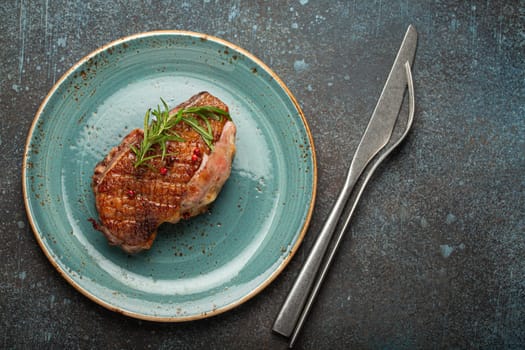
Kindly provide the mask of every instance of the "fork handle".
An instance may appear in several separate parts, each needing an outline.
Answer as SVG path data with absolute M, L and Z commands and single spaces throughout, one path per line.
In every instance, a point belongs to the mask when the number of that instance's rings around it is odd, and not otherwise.
M 285 336 L 289 337 L 292 333 L 312 287 L 321 264 L 344 208 L 357 181 L 366 167 L 368 163 L 377 151 L 372 151 L 366 147 L 362 147 L 363 140 L 361 141 L 353 158 L 348 171 L 343 188 L 338 197 L 313 246 L 311 251 L 304 264 L 296 280 L 282 306 L 281 309 L 274 322 L 273 331 Z
M 294 330 L 297 321 L 307 299 L 314 282 L 317 274 L 342 212 L 356 182 L 349 172 L 343 190 L 339 195 L 318 237 L 295 282 L 283 304 L 279 313 L 274 321 L 273 330 L 278 333 L 288 337 L 291 335 Z
M 312 248 L 312 249 L 274 322 L 273 330 L 282 335 L 289 337 L 293 332 L 298 319 L 307 299 L 326 252 L 344 208 L 356 183 L 369 162 L 373 157 L 384 145 L 376 150 L 370 149 L 367 147 L 362 147 L 363 141 L 361 141 L 355 153 L 349 168 L 342 191 L 340 193 Z

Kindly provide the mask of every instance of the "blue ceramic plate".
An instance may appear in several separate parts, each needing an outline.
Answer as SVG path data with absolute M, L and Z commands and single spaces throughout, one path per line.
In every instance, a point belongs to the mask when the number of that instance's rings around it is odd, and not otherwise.
M 37 112 L 27 140 L 23 169 L 23 186 L 26 209 L 37 240 L 47 257 L 67 281 L 86 296 L 109 309 L 137 318 L 159 321 L 182 321 L 198 319 L 224 312 L 244 302 L 262 290 L 282 271 L 296 251 L 306 231 L 313 209 L 316 190 L 316 167 L 313 141 L 304 117 L 296 101 L 284 84 L 265 64 L 243 49 L 217 38 L 192 32 L 161 31 L 140 34 L 118 40 L 95 51 L 74 65 L 52 89 Z M 129 256 L 116 247 L 109 246 L 102 234 L 93 228 L 90 219 L 98 217 L 90 184 L 95 164 L 133 128 L 142 126 L 144 112 L 159 103 L 162 96 L 172 107 L 204 89 L 226 102 L 237 127 L 237 149 L 231 176 L 208 213 L 182 223 L 162 225 L 151 251 Z

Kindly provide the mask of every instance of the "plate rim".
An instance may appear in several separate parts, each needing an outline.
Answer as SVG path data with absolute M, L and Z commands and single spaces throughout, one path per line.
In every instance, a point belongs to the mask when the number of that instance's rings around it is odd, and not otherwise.
M 310 224 L 316 200 L 318 174 L 316 153 L 314 141 L 309 125 L 295 97 L 276 73 L 260 59 L 250 52 L 235 44 L 215 36 L 199 32 L 183 30 L 152 30 L 129 35 L 110 41 L 87 54 L 70 67 L 53 85 L 48 92 L 34 115 L 25 143 L 22 166 L 22 190 L 26 215 L 38 244 L 52 265 L 67 282 L 79 292 L 95 303 L 109 310 L 123 315 L 142 320 L 158 322 L 184 322 L 202 319 L 221 314 L 243 304 L 261 292 L 277 278 L 290 262 L 302 243 Z M 242 297 L 212 311 L 186 316 L 155 316 L 127 310 L 102 299 L 94 293 L 87 290 L 80 285 L 61 267 L 59 263 L 47 248 L 32 214 L 32 206 L 29 200 L 29 189 L 27 184 L 28 158 L 30 151 L 30 146 L 38 123 L 45 108 L 61 85 L 82 65 L 90 59 L 111 48 L 123 43 L 143 38 L 159 36 L 159 35 L 176 36 L 187 36 L 196 38 L 203 41 L 212 41 L 242 54 L 252 60 L 268 74 L 286 94 L 293 104 L 298 113 L 307 134 L 312 161 L 312 194 L 309 202 L 309 206 L 297 240 L 279 266 L 260 284 Z

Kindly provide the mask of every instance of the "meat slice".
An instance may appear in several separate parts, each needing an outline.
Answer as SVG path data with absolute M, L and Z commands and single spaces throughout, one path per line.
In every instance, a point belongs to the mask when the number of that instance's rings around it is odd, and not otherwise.
M 213 136 L 212 149 L 195 129 L 182 121 L 172 128 L 184 141 L 166 141 L 166 157 L 158 157 L 148 160 L 146 164 L 135 166 L 136 154 L 132 148 L 139 148 L 145 133 L 138 128 L 130 132 L 118 146 L 114 147 L 104 159 L 95 166 L 92 184 L 99 217 L 98 229 L 106 236 L 110 244 L 119 246 L 128 253 L 136 253 L 151 247 L 156 236 L 159 225 L 165 222 L 175 223 L 184 218 L 195 216 L 205 211 L 210 203 L 214 201 L 231 172 L 231 166 L 235 151 L 235 140 L 236 128 L 233 122 L 225 117 L 209 120 Z M 228 112 L 228 108 L 222 101 L 207 92 L 202 92 L 169 111 L 170 115 L 175 114 L 179 109 L 197 106 L 212 106 Z M 148 155 L 161 154 L 160 145 L 155 145 Z M 199 119 L 202 127 L 207 127 L 203 120 Z

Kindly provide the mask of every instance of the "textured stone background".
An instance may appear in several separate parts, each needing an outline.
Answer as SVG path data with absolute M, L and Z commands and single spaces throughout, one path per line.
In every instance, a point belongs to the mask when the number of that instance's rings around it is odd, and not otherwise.
M 350 160 L 375 104 L 406 27 L 414 23 L 420 35 L 414 70 L 417 104 L 414 127 L 406 142 L 380 169 L 369 186 L 297 346 L 302 349 L 524 348 L 525 344 L 525 1 L 516 1 L 270 1 L 101 1 L 5 0 L 0 5 L 0 107 L 0 191 L 0 348 L 243 348 L 265 349 L 286 348 L 285 339 L 271 333 L 272 322 L 343 183 Z M 156 29 L 183 29 L 215 35 L 247 49 L 267 63 L 289 87 L 303 108 L 316 142 L 319 190 L 313 221 L 301 249 L 283 274 L 258 296 L 234 310 L 209 319 L 185 324 L 150 323 L 117 315 L 89 301 L 63 280 L 41 252 L 26 219 L 21 190 L 21 168 L 25 138 L 36 110 L 50 88 L 72 64 L 101 45 L 125 35 Z

